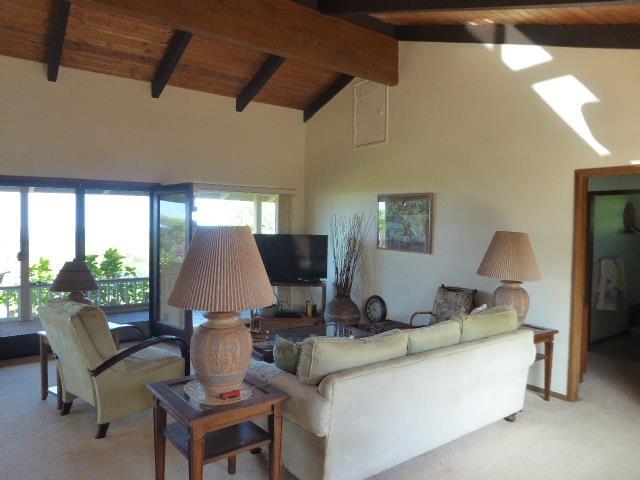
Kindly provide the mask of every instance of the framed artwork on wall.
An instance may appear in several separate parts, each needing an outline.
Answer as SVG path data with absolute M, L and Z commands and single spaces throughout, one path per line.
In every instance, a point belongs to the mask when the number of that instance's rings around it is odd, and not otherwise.
M 432 254 L 433 197 L 433 193 L 421 193 L 419 194 L 387 194 L 378 196 L 378 226 L 377 245 L 379 249 Z

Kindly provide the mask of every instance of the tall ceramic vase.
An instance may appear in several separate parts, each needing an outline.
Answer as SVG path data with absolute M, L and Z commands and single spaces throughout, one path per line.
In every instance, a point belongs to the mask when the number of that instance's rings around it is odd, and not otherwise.
M 340 323 L 345 325 L 354 326 L 358 325 L 360 321 L 361 315 L 360 311 L 358 307 L 349 296 L 337 296 L 327 304 L 324 314 L 324 319 L 326 323 Z

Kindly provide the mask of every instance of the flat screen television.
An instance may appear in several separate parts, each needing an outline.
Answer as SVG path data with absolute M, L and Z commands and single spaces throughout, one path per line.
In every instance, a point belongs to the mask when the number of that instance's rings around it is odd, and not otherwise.
M 255 234 L 255 239 L 269 278 L 273 282 L 313 282 L 327 277 L 327 245 L 328 241 L 326 235 L 262 234 Z

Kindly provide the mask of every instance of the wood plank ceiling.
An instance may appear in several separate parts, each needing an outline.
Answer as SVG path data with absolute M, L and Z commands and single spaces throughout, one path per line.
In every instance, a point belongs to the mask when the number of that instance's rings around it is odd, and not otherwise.
M 451 11 L 417 12 L 387 13 L 371 15 L 380 20 L 396 25 L 459 25 L 472 24 L 479 25 L 502 24 L 514 25 L 525 24 L 555 25 L 596 24 L 640 24 L 640 5 L 594 5 L 592 6 L 575 6 L 551 8 L 528 8 L 469 10 Z
M 397 40 L 492 43 L 519 42 L 571 47 L 640 48 L 640 0 L 538 0 L 537 5 L 524 0 L 241 0 L 191 0 L 177 11 L 173 0 L 72 0 L 69 10 L 63 0 L 0 0 L 0 54 L 49 64 L 49 80 L 56 81 L 58 70 L 56 47 L 60 53 L 60 65 L 154 83 L 154 96 L 159 96 L 166 81 L 168 85 L 237 98 L 236 109 L 241 112 L 251 100 L 305 111 L 305 122 L 356 75 L 393 85 L 397 83 Z M 517 28 L 524 35 L 505 37 L 505 25 Z
M 61 62 L 63 66 L 148 82 L 152 81 L 174 33 L 172 28 L 117 14 L 90 3 L 72 1 Z M 225 42 L 194 36 L 185 51 L 168 83 L 170 85 L 236 98 L 269 55 L 261 52 Z M 53 21 L 57 4 L 57 0 L 0 0 L 0 54 L 46 63 L 52 37 Z M 305 109 L 339 78 L 342 74 L 288 59 L 256 96 L 254 101 L 297 109 Z
M 640 48 L 640 0 L 317 0 L 317 8 L 325 14 L 338 16 L 391 34 L 397 39 L 404 41 L 482 43 L 518 43 L 551 46 L 610 48 Z M 520 35 L 505 35 L 506 31 L 518 30 Z

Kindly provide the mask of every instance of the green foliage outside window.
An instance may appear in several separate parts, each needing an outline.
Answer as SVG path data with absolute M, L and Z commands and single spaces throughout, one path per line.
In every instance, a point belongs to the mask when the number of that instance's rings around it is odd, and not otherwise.
M 116 248 L 108 248 L 101 256 L 94 254 L 86 255 L 86 264 L 98 282 L 98 291 L 88 292 L 87 296 L 100 306 L 117 306 L 145 304 L 149 303 L 149 279 L 114 282 L 114 280 L 136 277 L 135 268 L 126 264 L 126 256 L 121 254 Z M 31 285 L 31 297 L 32 312 L 35 316 L 39 306 L 49 301 L 56 294 L 48 290 L 55 277 L 49 258 L 39 258 L 38 262 L 29 266 L 29 281 Z M 19 310 L 19 288 L 0 291 L 0 317 L 5 315 L 9 318 L 17 317 Z
M 102 260 L 98 263 L 98 255 L 93 254 L 85 256 L 86 264 L 96 280 L 105 279 L 114 279 L 128 277 L 135 277 L 135 268 L 124 264 L 123 260 L 127 257 L 119 253 L 117 249 L 113 248 L 109 248 L 104 252 Z

